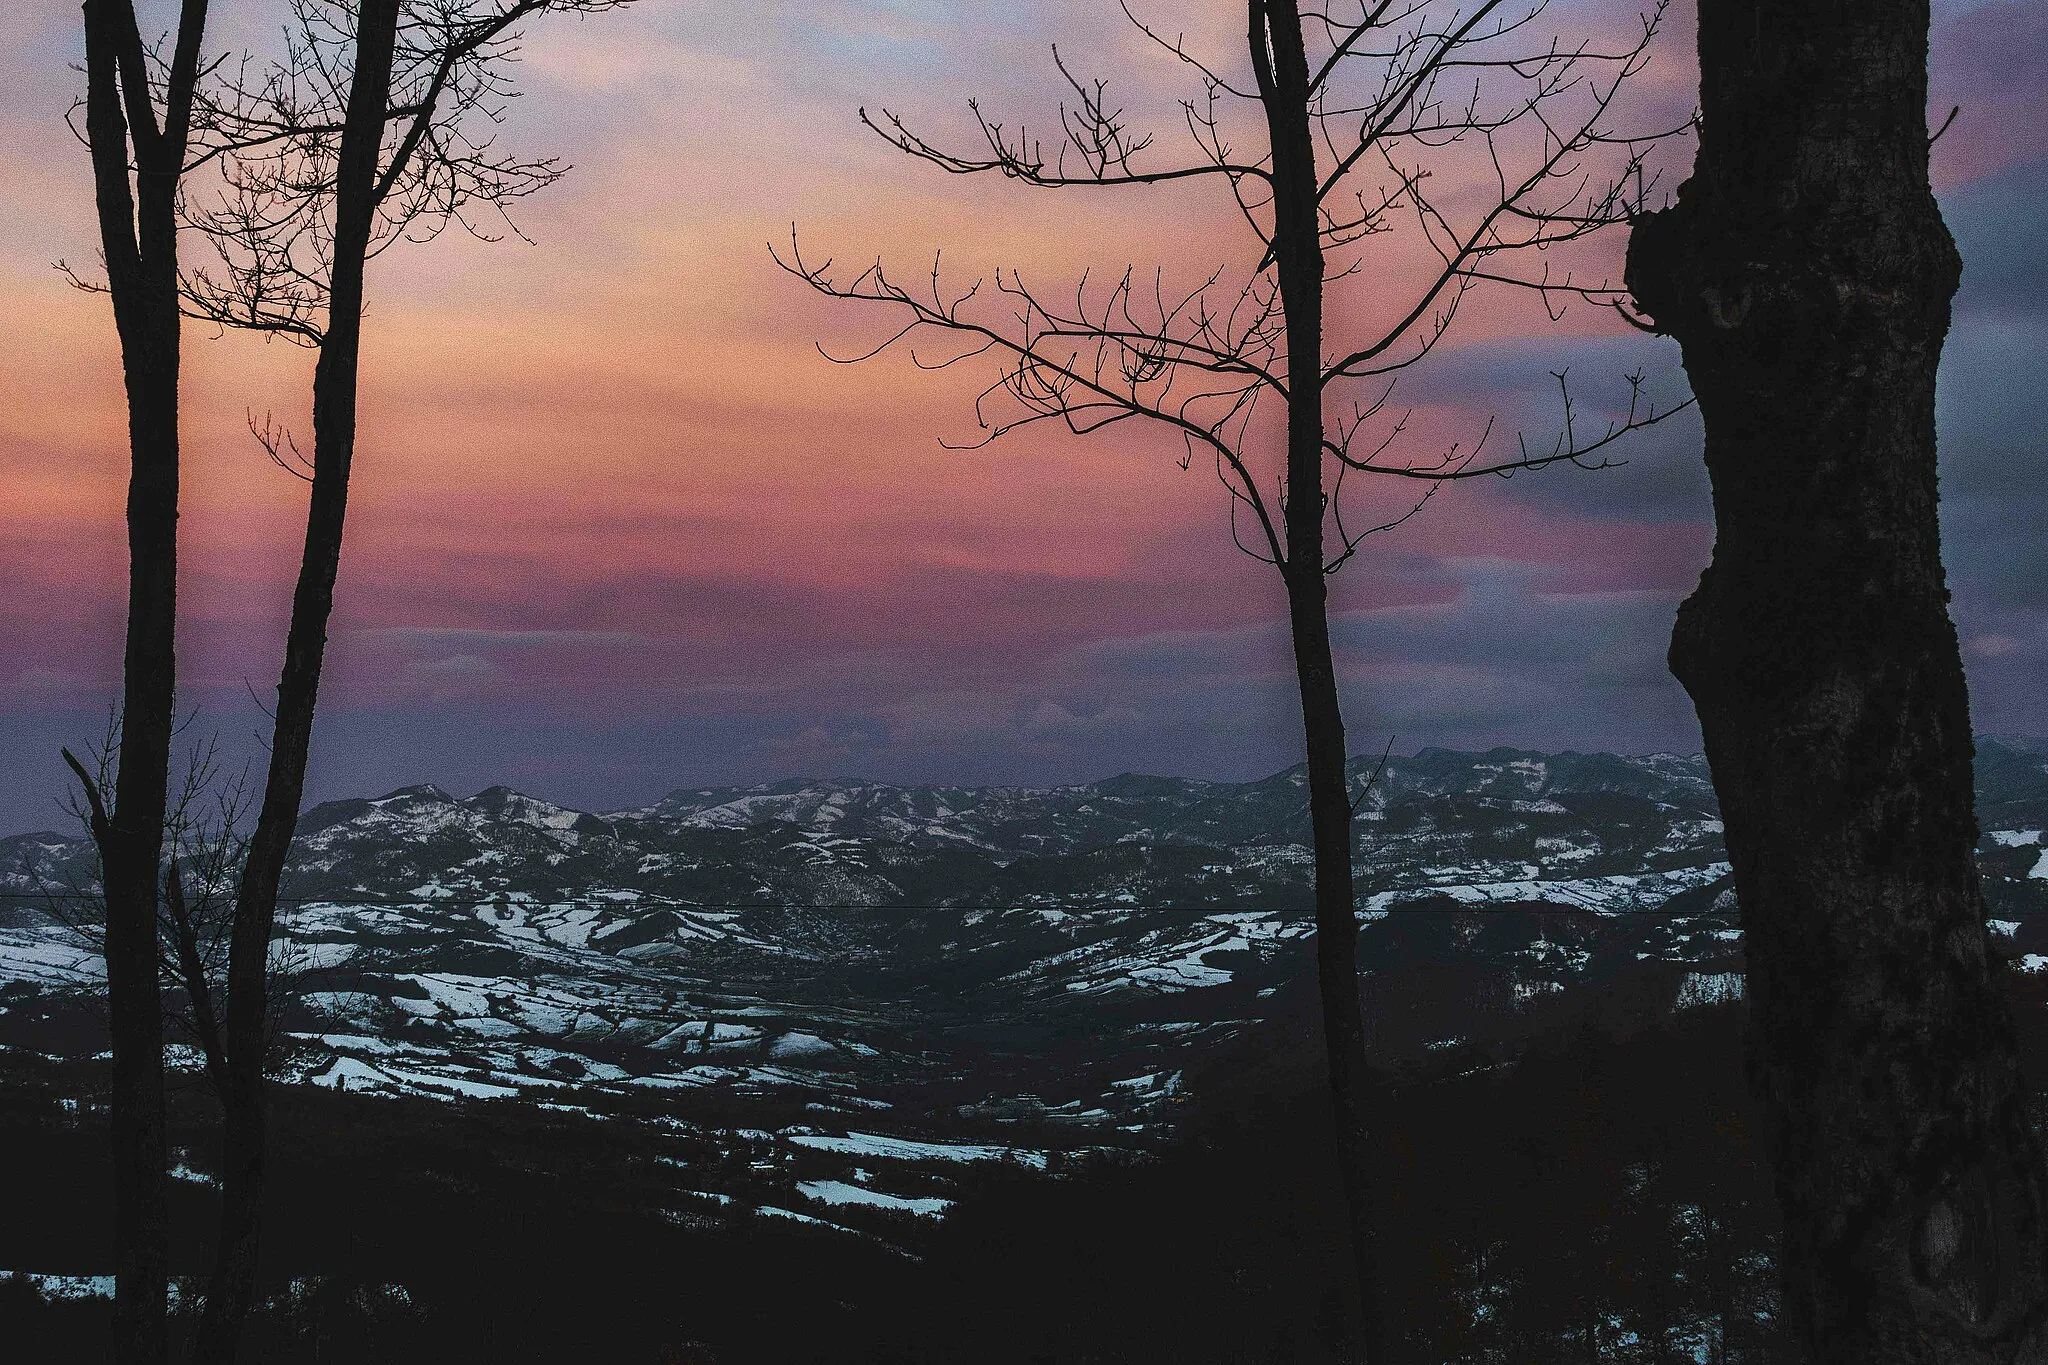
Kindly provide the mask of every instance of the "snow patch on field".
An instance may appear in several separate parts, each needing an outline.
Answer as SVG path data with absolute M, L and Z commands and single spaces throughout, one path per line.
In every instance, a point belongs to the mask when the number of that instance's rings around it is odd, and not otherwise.
M 1364 904 L 1361 916 L 1377 916 L 1402 902 L 1440 896 L 1471 905 L 1531 903 L 1565 904 L 1608 915 L 1658 907 L 1678 893 L 1709 884 L 1728 874 L 1731 866 L 1724 861 L 1704 865 L 1659 872 L 1561 880 L 1542 880 L 1532 876 L 1494 881 L 1481 881 L 1405 887 L 1375 893 Z
M 833 1044 L 813 1034 L 802 1032 L 791 1032 L 780 1037 L 769 1049 L 769 1056 L 779 1059 L 786 1059 L 835 1055 L 839 1051 Z
M 1045 1152 L 990 1145 L 928 1142 L 855 1132 L 840 1137 L 807 1133 L 789 1134 L 791 1144 L 816 1150 L 856 1156 L 898 1160 L 968 1162 L 1012 1160 L 1032 1169 L 1043 1170 L 1048 1165 Z
M 805 1214 L 769 1205 L 759 1205 L 756 1210 L 759 1214 L 787 1219 L 809 1224 L 842 1230 L 828 1221 Z
M 1165 992 L 1224 985 L 1233 980 L 1233 968 L 1208 961 L 1210 954 L 1252 954 L 1261 959 L 1271 956 L 1285 942 L 1312 934 L 1314 926 L 1306 921 L 1265 911 L 1212 913 L 1195 924 L 1169 931 L 1153 930 L 1137 940 L 1137 952 L 1111 941 L 1080 948 L 1038 964 L 1038 969 L 1069 961 L 1083 968 L 1081 975 L 1066 983 L 1066 990 L 1078 993 L 1104 993 L 1134 987 Z M 1063 920 L 1085 925 L 1089 920 L 1079 915 L 1062 915 Z
M 100 956 L 82 944 L 72 930 L 65 926 L 53 924 L 26 929 L 0 929 L 0 982 L 19 981 L 44 986 L 96 985 L 104 980 L 104 964 Z
M 1182 1077 L 1181 1071 L 1155 1072 L 1111 1082 L 1108 1088 L 1112 1091 L 1121 1091 L 1146 1099 L 1156 1099 L 1170 1096 L 1178 1092 Z
M 329 942 L 306 942 L 293 939 L 286 939 L 277 944 L 276 955 L 295 971 L 318 971 L 332 969 L 345 963 L 355 956 L 358 947 L 354 944 Z
M 1674 1003 L 1676 1008 L 1685 1009 L 1730 1003 L 1742 999 L 1745 991 L 1743 974 L 1735 972 L 1701 973 L 1688 972 L 1681 983 Z
M 911 1198 L 892 1195 L 835 1180 L 801 1181 L 796 1187 L 805 1197 L 829 1205 L 864 1205 L 929 1217 L 940 1217 L 953 1201 L 936 1197 Z
M 6 1272 L 1 1278 L 26 1282 L 32 1286 L 47 1300 L 82 1300 L 96 1298 L 110 1299 L 114 1296 L 115 1282 L 113 1275 L 85 1276 L 44 1274 L 21 1272 Z
M 519 1085 L 480 1080 L 473 1077 L 389 1065 L 377 1066 L 353 1057 L 338 1056 L 327 1067 L 305 1077 L 305 1083 L 354 1093 L 403 1094 L 443 1100 L 462 1098 L 485 1099 L 514 1098 L 522 1093 Z M 505 1077 L 501 1079 L 541 1087 L 559 1086 L 560 1082 L 526 1077 Z

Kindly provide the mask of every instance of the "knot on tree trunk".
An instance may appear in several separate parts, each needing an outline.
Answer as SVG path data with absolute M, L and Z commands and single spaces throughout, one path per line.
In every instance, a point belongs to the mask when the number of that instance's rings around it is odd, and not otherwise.
M 1678 336 L 1682 327 L 1683 300 L 1691 291 L 1686 288 L 1697 258 L 1692 245 L 1693 180 L 1680 184 L 1675 205 L 1634 219 L 1626 253 L 1625 283 L 1638 309 L 1660 334 Z
M 1951 1312 L 1968 1324 L 1981 1323 L 1989 1316 L 1997 1296 L 1996 1239 L 1991 1212 L 1976 1187 L 1965 1187 L 1931 1200 L 1919 1218 L 1912 1240 L 1910 1260 L 1914 1276 L 1922 1287 L 1934 1293 Z
M 2041 1305 L 2027 1287 L 2038 1265 L 2029 1211 L 1997 1196 L 1995 1188 L 2001 1182 L 1981 1163 L 1953 1177 L 1915 1207 L 1906 1246 L 1900 1290 L 1946 1322 L 1960 1345 L 2006 1344 L 2014 1361 L 2034 1361 L 2044 1358 L 2037 1337 L 2041 1329 Z

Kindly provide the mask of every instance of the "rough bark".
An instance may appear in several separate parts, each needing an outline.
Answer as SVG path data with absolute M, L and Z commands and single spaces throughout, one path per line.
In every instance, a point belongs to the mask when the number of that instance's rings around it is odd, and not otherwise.
M 1829 1362 L 1998 1362 L 2044 1359 L 2043 1182 L 1975 872 L 1969 707 L 1939 549 L 1933 389 L 1960 263 L 1929 188 L 1926 121 L 1927 0 L 1837 0 L 1788 6 L 1759 0 L 1701 0 L 1702 128 L 1697 164 L 1675 207 L 1642 220 L 1631 239 L 1628 283 L 1657 328 L 1678 338 L 1703 413 L 1719 540 L 1710 566 L 1680 612 L 1669 661 L 1697 706 L 1721 803 L 1747 940 L 1751 1079 L 1769 1118 L 1784 1223 L 1785 1313 L 1812 1359 Z
M 1361 1317 L 1361 1356 L 1375 1365 L 1386 1357 L 1372 1212 L 1371 1089 L 1356 965 L 1358 935 L 1352 858 L 1352 810 L 1346 774 L 1347 749 L 1328 624 L 1324 540 L 1322 341 L 1324 269 L 1308 86 L 1310 80 L 1299 10 L 1294 0 L 1251 0 L 1250 44 L 1271 141 L 1274 194 L 1273 249 L 1285 311 L 1288 356 L 1286 562 L 1283 567 L 1304 729 L 1314 850 L 1318 981 L 1340 1174 L 1353 1250 Z
M 264 1189 L 267 1105 L 263 1086 L 268 1026 L 268 953 L 274 931 L 281 876 L 299 814 L 333 596 L 338 574 L 355 440 L 364 273 L 377 206 L 381 149 L 387 114 L 400 0 L 363 0 L 358 13 L 356 55 L 337 159 L 334 245 L 327 326 L 316 363 L 313 394 L 314 470 L 305 537 L 278 693 L 265 793 L 238 889 L 231 939 L 224 1031 L 225 1051 L 223 1205 L 214 1272 L 193 1353 L 199 1365 L 222 1365 L 234 1359 L 255 1291 Z
M 95 806 L 94 832 L 102 860 L 111 1052 L 110 1112 L 115 1194 L 115 1304 L 113 1349 L 116 1360 L 152 1365 L 167 1358 L 166 1307 L 168 1265 L 167 1156 L 163 1085 L 163 1019 L 157 943 L 158 885 L 174 724 L 177 531 L 179 480 L 178 388 L 180 355 L 175 209 L 206 0 L 185 0 L 170 71 L 162 126 L 158 124 L 132 4 L 127 0 L 88 0 L 82 9 L 87 60 L 86 125 L 107 281 L 120 342 L 129 420 L 131 469 L 126 511 L 130 567 L 118 765 L 111 812 Z

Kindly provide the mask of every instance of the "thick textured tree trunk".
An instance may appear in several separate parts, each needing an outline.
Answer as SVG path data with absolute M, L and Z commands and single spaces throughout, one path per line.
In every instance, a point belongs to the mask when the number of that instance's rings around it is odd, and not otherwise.
M 1719 534 L 1712 564 L 1680 612 L 1670 662 L 1696 703 L 1722 808 L 1747 939 L 1751 1079 L 1769 1115 L 1785 1229 L 1786 1315 L 1814 1359 L 1833 1363 L 2040 1361 L 2044 1302 L 2043 1185 L 1973 862 L 1972 743 L 1965 687 L 1938 546 L 1934 380 L 1960 264 L 1929 189 L 1925 121 L 1927 0 L 1701 0 L 1702 132 L 1696 168 L 1673 209 L 1645 218 L 1631 240 L 1628 281 L 1644 311 L 1679 342 L 1703 415 Z
M 87 58 L 86 124 L 107 280 L 120 341 L 129 418 L 131 469 L 126 512 L 130 568 L 118 765 L 111 813 L 93 796 L 106 906 L 105 938 L 111 1050 L 110 1121 L 114 1177 L 115 1235 L 114 1357 L 126 1365 L 158 1365 L 167 1358 L 168 1218 L 162 1010 L 158 945 L 158 897 L 174 718 L 179 432 L 180 321 L 177 296 L 175 197 L 182 172 L 187 114 L 206 8 L 204 0 L 186 0 L 170 69 L 164 123 L 159 129 L 149 91 L 143 50 L 130 0 L 86 0 L 83 17 Z
M 264 1076 L 268 1020 L 268 959 L 283 869 L 299 814 L 343 536 L 355 437 L 364 271 L 378 199 L 378 177 L 399 13 L 399 0 L 362 0 L 358 16 L 356 57 L 337 161 L 336 223 L 328 322 L 314 377 L 315 468 L 305 538 L 281 676 L 264 798 L 239 886 L 231 942 L 224 1036 L 226 1063 L 223 1210 L 214 1272 L 193 1355 L 198 1365 L 225 1365 L 234 1358 L 254 1295 L 259 1259 L 267 1116 Z
M 1352 862 L 1352 810 L 1346 775 L 1347 748 L 1329 633 L 1323 521 L 1322 323 L 1324 272 L 1318 205 L 1319 193 L 1308 93 L 1310 77 L 1296 0 L 1250 0 L 1250 41 L 1272 147 L 1274 250 L 1286 320 L 1288 381 L 1285 581 L 1304 729 L 1315 862 L 1318 979 L 1340 1175 L 1352 1242 L 1361 1316 L 1360 1355 L 1373 1365 L 1386 1359 L 1386 1338 L 1380 1305 L 1372 1203 L 1371 1094 L 1356 962 L 1358 936 Z

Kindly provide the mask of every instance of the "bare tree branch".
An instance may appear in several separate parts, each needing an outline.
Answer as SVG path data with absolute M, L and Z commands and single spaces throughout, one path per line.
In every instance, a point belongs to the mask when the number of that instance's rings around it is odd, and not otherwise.
M 111 828 L 99 778 L 89 772 L 67 746 L 61 752 L 64 760 L 78 778 L 85 798 L 89 804 L 90 816 L 89 827 L 96 843 L 104 843 Z
M 1386 325 L 1318 364 L 1310 382 L 1350 410 L 1329 416 L 1330 490 L 1324 498 L 1338 547 L 1326 570 L 1351 559 L 1363 538 L 1405 523 L 1430 497 L 1358 529 L 1343 522 L 1348 473 L 1437 484 L 1565 464 L 1601 469 L 1598 451 L 1689 406 L 1644 404 L 1637 374 L 1626 416 L 1582 440 L 1568 389 L 1564 392 L 1565 433 L 1540 445 L 1519 437 L 1515 458 L 1481 462 L 1493 424 L 1475 442 L 1420 459 L 1389 458 L 1409 423 L 1386 410 L 1394 377 L 1425 360 L 1449 332 L 1467 292 L 1484 287 L 1529 291 L 1557 318 L 1571 300 L 1618 306 L 1621 286 L 1554 268 L 1551 252 L 1626 221 L 1658 186 L 1646 167 L 1650 152 L 1677 129 L 1621 137 L 1608 127 L 1618 95 L 1645 64 L 1665 6 L 1654 4 L 1629 40 L 1609 47 L 1529 40 L 1548 0 L 1491 0 L 1458 12 L 1424 0 L 1377 0 L 1345 20 L 1324 9 L 1302 17 L 1328 44 L 1309 79 L 1311 114 L 1331 158 L 1316 187 L 1324 251 L 1343 252 L 1401 226 L 1439 261 Z M 1057 50 L 1054 66 L 1071 95 L 1059 105 L 1055 150 L 970 106 L 982 150 L 954 153 L 912 131 L 892 112 L 861 120 L 908 154 L 961 175 L 995 172 L 1037 187 L 1119 186 L 1222 173 L 1261 253 L 1250 274 L 1230 277 L 1224 268 L 1169 292 L 1162 270 L 1141 283 L 1134 268 L 1098 286 L 1084 275 L 1068 303 L 1056 303 L 1012 270 L 949 289 L 935 261 L 926 286 L 906 289 L 878 261 L 849 279 L 804 259 L 793 234 L 788 255 L 770 246 L 777 263 L 825 296 L 893 308 L 893 328 L 857 354 L 827 358 L 851 364 L 902 346 L 921 369 L 945 369 L 996 355 L 999 369 L 975 401 L 976 438 L 942 445 L 971 450 L 1046 421 L 1083 435 L 1136 419 L 1173 430 L 1191 455 L 1197 445 L 1213 454 L 1233 515 L 1246 510 L 1259 530 L 1248 553 L 1285 566 L 1276 500 L 1255 475 L 1263 431 L 1250 420 L 1262 391 L 1285 403 L 1291 388 L 1282 301 L 1274 274 L 1270 192 L 1247 196 L 1245 185 L 1272 186 L 1272 158 L 1232 158 L 1216 100 L 1260 100 L 1260 85 L 1231 77 L 1125 8 L 1131 22 L 1150 42 L 1199 74 L 1205 98 L 1182 105 L 1200 163 L 1156 170 L 1142 161 L 1154 138 L 1134 130 L 1099 82 L 1081 80 Z M 1494 192 L 1456 212 L 1433 188 L 1429 162 L 1470 142 Z M 1368 258 L 1355 254 L 1326 261 L 1328 282 L 1360 273 Z M 1350 185 L 1370 157 L 1392 178 L 1375 189 Z M 1454 101 L 1445 83 L 1455 73 L 1470 83 Z M 1355 132 L 1340 145 L 1334 123 L 1348 116 Z M 1346 400 L 1343 389 L 1364 382 L 1382 387 Z M 1591 163 L 1611 151 L 1611 165 L 1596 181 Z M 1525 256 L 1536 263 L 1526 272 L 1506 267 Z M 1578 100 L 1568 119 L 1550 112 Z
M 348 87 L 344 54 L 352 41 L 353 8 L 309 0 L 292 0 L 282 57 L 268 64 L 246 57 L 231 71 L 217 62 L 215 79 L 201 86 L 193 112 L 195 139 L 189 165 L 215 172 L 211 194 L 187 193 L 182 220 L 213 247 L 214 261 L 182 271 L 179 287 L 186 315 L 223 327 L 263 332 L 311 348 L 325 337 L 335 234 L 333 191 Z M 621 7 L 623 0 L 403 0 L 385 138 L 371 199 L 375 210 L 369 252 L 374 257 L 398 240 L 427 241 L 452 225 L 487 241 L 518 230 L 508 213 L 513 204 L 558 180 L 567 168 L 555 158 L 525 158 L 497 150 L 495 131 L 515 94 L 508 70 L 519 54 L 521 22 L 548 13 L 590 14 Z

